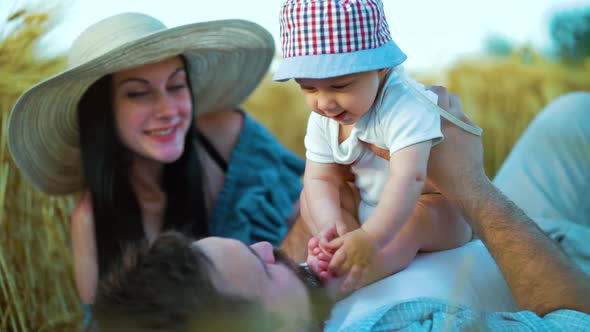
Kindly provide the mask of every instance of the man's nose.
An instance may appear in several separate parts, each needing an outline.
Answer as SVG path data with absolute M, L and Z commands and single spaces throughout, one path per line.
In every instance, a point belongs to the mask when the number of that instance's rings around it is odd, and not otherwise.
M 264 241 L 266 242 L 261 242 L 255 243 L 250 246 L 259 256 L 265 263 L 274 264 L 275 262 L 275 258 L 273 252 L 273 246 L 271 243 Z

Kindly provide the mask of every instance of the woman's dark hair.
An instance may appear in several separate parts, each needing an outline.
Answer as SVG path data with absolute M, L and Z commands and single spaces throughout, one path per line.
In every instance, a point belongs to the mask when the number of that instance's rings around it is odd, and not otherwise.
M 99 270 L 102 276 L 120 258 L 123 248 L 144 238 L 141 211 L 138 200 L 130 182 L 130 169 L 133 153 L 123 145 L 116 130 L 115 117 L 112 105 L 112 76 L 108 74 L 92 85 L 83 96 L 78 105 L 78 113 L 82 164 L 85 183 L 92 195 L 92 201 Z M 163 230 L 172 229 L 182 232 L 194 237 L 206 236 L 208 232 L 207 221 L 208 221 L 203 190 L 201 167 L 196 146 L 197 131 L 194 114 L 185 139 L 185 147 L 181 156 L 177 161 L 164 165 L 163 176 L 163 190 L 166 195 L 166 203 Z M 190 80 L 186 78 L 190 88 Z

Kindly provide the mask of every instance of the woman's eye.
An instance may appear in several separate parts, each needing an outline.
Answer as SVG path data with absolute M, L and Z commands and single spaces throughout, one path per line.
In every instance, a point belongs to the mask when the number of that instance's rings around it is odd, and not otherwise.
M 148 92 L 144 91 L 135 91 L 133 92 L 128 92 L 127 95 L 128 98 L 137 98 L 142 97 L 148 95 Z
M 177 84 L 179 85 L 174 85 L 168 88 L 171 91 L 179 91 L 185 88 L 186 88 L 186 84 Z

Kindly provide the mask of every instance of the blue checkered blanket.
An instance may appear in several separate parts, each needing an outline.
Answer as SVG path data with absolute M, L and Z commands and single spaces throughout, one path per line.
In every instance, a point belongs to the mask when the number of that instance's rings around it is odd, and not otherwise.
M 347 332 L 382 331 L 439 331 L 443 332 L 460 331 L 584 331 L 590 331 L 590 315 L 570 310 L 558 310 L 541 317 L 529 311 L 523 311 L 510 313 L 506 312 L 477 312 L 465 307 L 451 306 L 436 300 L 423 298 L 382 307 L 340 331 Z

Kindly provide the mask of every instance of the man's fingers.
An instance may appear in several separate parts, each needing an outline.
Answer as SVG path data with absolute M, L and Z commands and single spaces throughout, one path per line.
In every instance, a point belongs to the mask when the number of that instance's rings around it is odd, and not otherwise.
M 435 85 L 432 85 L 425 88 L 437 94 L 438 98 L 437 102 L 438 106 L 445 110 L 448 110 L 450 106 L 449 103 L 449 94 L 446 88 L 447 87 Z
M 462 107 L 460 99 L 457 95 L 448 92 L 448 91 L 444 86 L 430 85 L 426 89 L 430 90 L 438 95 L 438 99 L 437 103 L 439 107 L 450 113 L 466 123 L 474 125 L 474 122 L 462 111 Z
M 454 115 L 462 121 L 466 123 L 475 126 L 477 125 L 469 118 L 470 117 L 461 110 L 463 110 L 460 98 L 456 95 L 454 94 L 450 94 L 449 99 L 450 97 L 450 108 L 449 112 Z
M 449 93 L 446 87 L 442 86 L 434 85 L 430 85 L 425 88 L 433 92 L 438 95 L 437 103 L 439 107 L 447 111 L 463 120 L 461 116 L 464 115 L 461 111 L 459 99 L 454 95 Z M 378 156 L 386 160 L 390 160 L 390 155 L 388 151 L 367 143 L 370 150 Z M 453 104 L 459 104 L 459 108 L 453 110 Z M 443 118 L 443 125 L 447 121 Z M 465 122 L 470 123 L 468 122 L 464 120 Z
M 446 88 L 442 86 L 431 85 L 426 88 L 430 90 L 438 95 L 438 99 L 437 103 L 439 107 L 450 113 L 464 122 L 468 124 L 475 125 L 473 121 L 462 111 L 462 107 L 460 99 L 457 95 L 448 92 Z M 445 122 L 447 120 L 443 118 Z

